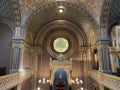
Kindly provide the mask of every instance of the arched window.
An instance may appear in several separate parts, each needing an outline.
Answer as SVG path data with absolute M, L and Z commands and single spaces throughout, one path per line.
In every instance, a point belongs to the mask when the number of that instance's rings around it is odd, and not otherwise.
M 69 46 L 68 40 L 62 37 L 58 37 L 60 38 L 55 39 L 53 43 L 54 50 L 57 52 L 62 53 L 68 50 Z

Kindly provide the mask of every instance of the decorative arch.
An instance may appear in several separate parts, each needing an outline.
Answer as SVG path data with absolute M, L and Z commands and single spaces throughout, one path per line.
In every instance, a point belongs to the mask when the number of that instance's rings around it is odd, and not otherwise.
M 87 45 L 87 39 L 86 41 L 87 37 L 87 36 L 85 32 L 83 31 L 85 30 L 81 30 L 83 29 L 78 26 L 68 21 L 64 20 L 56 20 L 52 22 L 51 22 L 44 26 L 43 26 L 42 30 L 41 28 L 40 30 L 37 34 L 35 39 L 34 40 L 34 45 L 36 41 L 37 43 L 39 41 L 41 42 L 37 45 L 42 45 L 44 36 L 51 30 L 58 27 L 65 28 L 66 28 L 74 32 L 77 37 L 79 41 L 80 46 L 84 46 Z
M 75 50 L 77 48 L 75 47 L 83 46 L 87 46 L 88 44 L 87 40 L 87 36 L 85 32 L 78 26 L 71 22 L 64 20 L 56 20 L 54 21 L 53 21 L 49 23 L 44 26 L 43 27 L 43 28 L 39 30 L 35 38 L 34 39 L 34 44 L 32 45 L 37 46 L 42 46 L 46 45 L 46 48 L 50 55 L 54 57 L 57 57 L 59 53 L 54 52 L 54 50 L 50 47 L 52 47 L 51 44 L 52 41 L 56 38 L 60 36 L 63 37 L 67 38 L 70 44 L 70 48 L 69 48 L 68 52 L 66 52 L 64 53 L 65 59 L 71 56 Z M 57 30 L 57 28 L 60 29 L 61 29 L 61 30 Z M 44 38 L 48 37 L 47 38 L 47 39 Z M 63 29 L 63 32 L 62 30 Z M 55 31 L 56 30 L 58 31 Z M 51 32 L 53 33 L 50 33 Z M 79 44 L 76 44 L 77 43 Z
M 8 25 L 12 31 L 12 32 L 14 36 L 15 32 L 14 29 L 15 31 L 14 27 L 13 23 L 12 23 L 8 20 L 4 19 L 0 19 L 0 22 L 4 23 Z
M 97 20 L 96 20 L 94 15 L 89 11 L 86 9 L 84 9 L 86 8 L 81 5 L 76 3 L 65 1 L 53 1 L 55 2 L 50 2 L 39 5 L 37 8 L 29 13 L 24 22 L 24 23 L 21 24 L 21 36 L 25 37 L 24 36 L 24 31 L 27 26 L 28 21 L 32 15 L 33 15 L 38 11 L 44 7 L 46 7 L 52 4 L 63 3 L 75 6 L 76 7 L 79 9 L 81 9 L 82 12 L 86 13 L 86 15 L 90 17 L 92 22 L 94 23 L 98 30 L 100 30 L 99 25 L 97 22 Z

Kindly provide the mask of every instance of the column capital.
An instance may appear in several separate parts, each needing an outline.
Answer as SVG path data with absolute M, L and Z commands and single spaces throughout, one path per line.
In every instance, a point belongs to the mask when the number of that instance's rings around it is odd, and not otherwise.
M 100 41 L 109 41 L 109 37 L 101 37 L 97 40 Z
M 13 39 L 12 42 L 12 47 L 15 47 L 24 48 L 25 44 L 24 40 L 20 39 L 19 40 L 17 39 Z
M 109 41 L 107 40 L 102 40 L 98 42 L 97 45 L 97 49 L 108 49 L 109 47 Z
M 37 46 L 33 47 L 33 52 L 35 55 L 38 54 L 42 54 L 42 47 L 40 46 Z
M 80 46 L 79 49 L 80 52 L 86 52 L 87 51 L 87 47 L 83 46 Z
M 101 44 L 109 44 L 109 39 L 99 39 L 97 43 L 98 45 Z
M 20 27 L 15 27 L 15 37 L 20 37 Z

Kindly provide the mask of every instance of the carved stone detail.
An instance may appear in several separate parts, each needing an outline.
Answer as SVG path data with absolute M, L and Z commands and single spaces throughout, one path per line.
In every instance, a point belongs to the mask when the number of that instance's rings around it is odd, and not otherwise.
M 96 81 L 101 85 L 103 85 L 107 87 L 112 89 L 113 90 L 120 90 L 120 78 L 119 77 L 107 74 L 104 74 L 100 72 L 96 71 L 89 71 L 89 73 L 90 77 Z
M 25 71 L 12 74 L 6 75 L 0 77 L 0 90 L 7 90 L 11 88 L 20 84 L 22 84 L 22 82 L 29 78 L 31 78 L 32 74 L 32 71 L 30 70 L 26 71 Z
M 11 87 L 16 86 L 19 82 L 19 73 L 14 73 L 16 74 L 5 75 L 7 76 L 1 76 L 0 79 L 0 90 L 5 90 Z

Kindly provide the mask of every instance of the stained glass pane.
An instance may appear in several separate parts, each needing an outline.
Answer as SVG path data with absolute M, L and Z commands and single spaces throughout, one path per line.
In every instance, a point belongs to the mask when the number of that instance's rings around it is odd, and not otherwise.
M 67 50 L 69 46 L 68 40 L 62 37 L 55 39 L 53 43 L 53 46 L 55 50 L 56 51 L 61 53 L 67 51 Z

